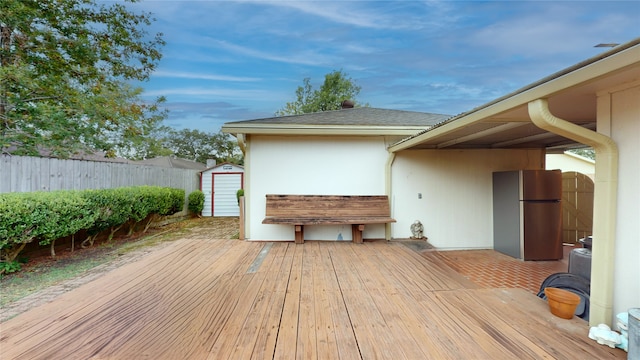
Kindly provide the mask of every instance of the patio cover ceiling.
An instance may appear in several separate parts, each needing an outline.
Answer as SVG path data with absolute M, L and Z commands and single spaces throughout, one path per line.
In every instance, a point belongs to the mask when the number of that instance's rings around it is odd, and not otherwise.
M 550 111 L 555 116 L 592 130 L 596 130 L 597 110 L 597 95 L 606 92 L 610 92 L 640 82 L 640 37 L 630 42 L 619 46 L 609 51 L 551 75 L 539 81 L 470 111 L 454 117 L 418 134 L 401 141 L 389 147 L 390 152 L 412 149 L 516 148 L 546 148 L 548 152 L 557 152 L 584 146 L 569 139 L 540 129 L 531 122 L 528 112 L 528 102 L 542 98 L 548 99 Z M 600 129 L 607 135 L 608 130 Z

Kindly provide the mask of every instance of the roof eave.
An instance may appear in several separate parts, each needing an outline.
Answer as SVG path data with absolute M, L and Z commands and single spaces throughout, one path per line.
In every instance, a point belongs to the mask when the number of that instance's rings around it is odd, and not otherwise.
M 351 126 L 303 125 L 290 124 L 266 125 L 259 126 L 259 125 L 244 126 L 240 124 L 228 124 L 223 126 L 221 130 L 223 133 L 236 134 L 267 135 L 347 135 L 370 136 L 382 136 L 387 135 L 408 136 L 414 135 L 429 128 L 431 126 L 363 126 L 355 125 Z

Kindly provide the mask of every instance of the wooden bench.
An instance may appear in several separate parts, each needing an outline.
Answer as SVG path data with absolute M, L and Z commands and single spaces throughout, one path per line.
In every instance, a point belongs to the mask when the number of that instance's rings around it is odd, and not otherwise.
M 304 243 L 304 225 L 337 225 L 348 224 L 352 225 L 352 238 L 355 243 L 363 243 L 362 233 L 366 224 L 376 224 L 396 222 L 396 220 L 390 217 L 390 209 L 388 196 L 352 196 L 330 195 L 266 195 L 266 217 L 261 223 L 266 224 L 280 224 L 293 225 L 295 232 L 295 244 Z

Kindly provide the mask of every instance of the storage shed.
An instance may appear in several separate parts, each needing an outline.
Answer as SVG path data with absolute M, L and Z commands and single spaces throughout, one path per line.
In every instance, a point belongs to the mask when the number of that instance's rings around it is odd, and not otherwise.
M 204 206 L 202 216 L 213 216 L 217 217 L 234 216 L 239 216 L 239 207 L 236 195 L 237 191 L 244 188 L 244 167 L 229 163 L 222 163 L 206 169 L 201 172 L 201 181 L 200 188 L 205 196 Z

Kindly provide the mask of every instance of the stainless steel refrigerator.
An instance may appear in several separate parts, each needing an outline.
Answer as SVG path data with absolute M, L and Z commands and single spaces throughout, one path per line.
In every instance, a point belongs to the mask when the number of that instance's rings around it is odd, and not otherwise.
M 561 206 L 562 188 L 562 175 L 560 170 L 523 170 L 519 171 L 493 172 L 493 214 L 494 250 L 522 260 L 557 260 L 563 258 L 562 237 L 562 210 Z

